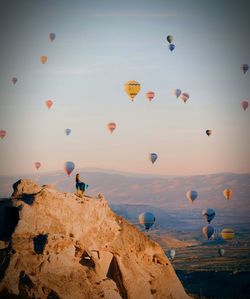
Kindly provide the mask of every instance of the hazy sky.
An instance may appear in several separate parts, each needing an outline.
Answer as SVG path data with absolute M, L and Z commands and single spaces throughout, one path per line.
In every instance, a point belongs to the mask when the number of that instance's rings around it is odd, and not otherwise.
M 34 162 L 41 161 L 41 172 L 63 169 L 64 161 L 74 161 L 77 167 L 93 167 L 145 173 L 177 175 L 202 174 L 220 172 L 250 172 L 250 108 L 244 112 L 239 103 L 244 99 L 250 100 L 250 70 L 245 76 L 240 70 L 240 63 L 250 63 L 250 1 L 194 0 L 171 1 L 167 0 L 94 0 L 84 1 L 42 0 L 7 0 L 0 3 L 0 34 L 1 38 L 0 59 L 0 129 L 7 130 L 7 135 L 0 143 L 0 175 L 36 172 Z M 141 91 L 132 103 L 122 87 L 128 80 L 136 80 L 141 83 Z M 187 92 L 191 96 L 186 105 L 172 94 L 175 87 Z M 174 36 L 175 50 L 170 53 L 166 39 L 169 34 Z M 117 122 L 117 128 L 111 136 L 106 127 L 107 122 Z M 156 152 L 159 157 L 153 166 L 148 158 L 149 152 Z M 157 94 L 151 103 L 146 99 L 145 94 L 150 89 Z M 45 65 L 39 64 L 40 55 L 48 55 L 48 61 Z M 44 103 L 49 98 L 55 102 L 49 111 Z M 52 44 L 48 38 L 50 32 L 56 33 L 56 39 Z M 211 129 L 214 133 L 209 138 L 205 133 L 205 129 Z M 65 128 L 72 128 L 71 136 L 65 136 Z M 11 81 L 12 76 L 19 80 L 14 87 Z

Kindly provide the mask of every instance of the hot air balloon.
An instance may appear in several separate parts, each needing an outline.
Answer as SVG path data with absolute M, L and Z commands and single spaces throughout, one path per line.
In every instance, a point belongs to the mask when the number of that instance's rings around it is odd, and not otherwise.
M 56 34 L 54 33 L 50 33 L 49 35 L 49 39 L 52 43 L 55 39 L 56 37 Z
M 140 89 L 140 83 L 139 83 L 136 81 L 129 81 L 124 85 L 124 89 L 125 91 L 131 99 L 133 101 L 135 96 L 139 93 Z
M 172 249 L 169 251 L 169 255 L 172 260 L 174 259 L 176 253 L 175 250 L 176 249 Z
M 210 136 L 212 134 L 212 130 L 209 129 L 207 130 L 206 131 L 207 136 Z
M 192 203 L 193 203 L 193 202 L 198 196 L 198 195 L 197 191 L 193 190 L 186 192 L 186 196 L 188 200 Z
M 214 233 L 214 227 L 210 225 L 206 225 L 208 226 L 203 227 L 202 231 L 204 235 L 207 239 L 208 240 L 211 238 Z
M 220 257 L 224 256 L 225 250 L 223 248 L 219 248 L 218 251 L 218 253 Z
M 202 212 L 202 217 L 206 219 L 209 224 L 213 219 L 215 216 L 215 211 L 213 209 L 209 208 L 205 209 L 203 209 Z
M 149 156 L 149 158 L 152 163 L 153 164 L 154 164 L 158 157 L 159 156 L 155 153 L 150 153 Z
M 245 75 L 248 70 L 249 68 L 249 65 L 247 64 L 241 64 L 240 68 Z
M 110 132 L 110 133 L 114 133 L 113 132 L 116 128 L 116 123 L 112 122 L 111 122 L 107 124 L 107 127 Z
M 68 161 L 64 163 L 66 164 L 65 165 L 64 168 L 66 172 L 68 175 L 69 177 L 70 175 L 74 169 L 75 168 L 75 164 L 73 162 L 69 161 Z
M 17 83 L 18 79 L 15 77 L 13 77 L 12 80 L 13 85 L 15 85 Z
M 40 58 L 40 62 L 43 64 L 45 64 L 47 62 L 48 58 L 47 56 L 41 56 Z
M 39 162 L 35 162 L 34 164 L 36 169 L 38 170 L 41 166 L 41 163 Z
M 235 234 L 233 230 L 229 228 L 226 228 L 221 231 L 221 235 L 224 240 L 232 240 L 235 236 Z
M 171 52 L 175 49 L 175 45 L 171 43 L 170 45 L 169 43 L 169 49 Z
M 65 128 L 65 132 L 68 137 L 71 133 L 71 129 L 67 128 L 66 130 Z
M 173 36 L 169 35 L 168 34 L 167 38 L 166 38 L 169 43 L 172 43 L 174 39 Z
M 174 91 L 174 95 L 178 98 L 181 94 L 181 90 L 179 89 L 175 89 Z
M 155 95 L 156 94 L 152 91 L 150 91 L 146 93 L 146 95 L 149 101 L 151 102 L 153 99 Z
M 242 108 L 245 110 L 247 109 L 249 104 L 247 100 L 243 100 L 241 103 Z
M 4 130 L 0 130 L 0 138 L 2 139 L 6 136 L 7 132 Z
M 181 100 L 185 101 L 183 102 L 186 103 L 186 102 L 189 98 L 190 97 L 188 93 L 184 92 L 183 93 L 182 92 L 180 96 L 179 96 Z
M 226 188 L 223 192 L 224 197 L 228 200 L 231 199 L 233 193 L 232 190 L 227 188 L 227 190 Z
M 139 215 L 139 223 L 145 227 L 146 231 L 150 229 L 153 225 L 155 221 L 155 217 L 153 213 L 150 212 L 146 212 Z
M 45 103 L 48 109 L 50 109 L 52 107 L 53 103 L 53 101 L 51 100 L 47 100 Z

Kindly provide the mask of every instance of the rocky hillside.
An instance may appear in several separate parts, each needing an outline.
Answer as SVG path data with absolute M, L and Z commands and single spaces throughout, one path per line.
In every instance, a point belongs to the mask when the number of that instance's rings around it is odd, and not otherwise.
M 180 299 L 188 298 L 170 263 L 160 246 L 148 238 L 136 228 L 111 210 L 104 197 L 100 195 L 96 198 L 85 197 L 80 198 L 70 193 L 60 193 L 50 186 L 45 185 L 41 187 L 29 180 L 20 180 L 13 185 L 14 190 L 11 200 L 11 206 L 5 205 L 1 223 L 0 236 L 6 241 L 1 243 L 0 250 L 0 259 L 5 254 L 0 263 L 0 298 L 63 298 L 67 299 L 100 298 L 114 299 L 123 298 L 149 299 L 164 298 Z M 8 232 L 11 237 L 11 242 L 8 242 Z

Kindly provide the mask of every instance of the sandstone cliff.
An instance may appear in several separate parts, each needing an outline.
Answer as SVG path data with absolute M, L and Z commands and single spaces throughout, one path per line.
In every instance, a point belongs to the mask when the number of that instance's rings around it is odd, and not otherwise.
M 21 180 L 13 185 L 12 204 L 16 212 L 11 214 L 17 224 L 11 238 L 11 244 L 6 248 L 0 250 L 6 250 L 5 266 L 0 277 L 0 298 L 14 294 L 19 296 L 10 298 L 39 298 L 92 299 L 99 298 L 116 299 L 120 298 L 137 299 L 175 298 L 180 299 L 188 298 L 170 263 L 160 246 L 151 240 L 136 228 L 125 220 L 114 213 L 109 207 L 104 197 L 100 195 L 96 198 L 85 197 L 80 198 L 70 193 L 60 193 L 51 186 L 39 186 L 29 180 Z

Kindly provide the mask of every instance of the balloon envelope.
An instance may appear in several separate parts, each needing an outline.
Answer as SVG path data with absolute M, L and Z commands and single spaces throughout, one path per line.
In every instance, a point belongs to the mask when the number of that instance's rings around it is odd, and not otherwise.
M 218 253 L 220 257 L 224 256 L 225 250 L 223 248 L 219 248 L 218 251 Z
M 0 138 L 2 139 L 6 136 L 7 132 L 4 130 L 0 130 Z
M 245 110 L 247 109 L 249 104 L 247 100 L 243 100 L 241 103 L 242 108 Z
M 179 89 L 175 89 L 174 91 L 174 95 L 178 98 L 181 94 L 181 90 Z
M 169 50 L 172 51 L 175 49 L 175 45 L 171 43 L 170 45 L 169 43 Z
M 49 36 L 50 41 L 53 42 L 55 40 L 56 36 L 56 34 L 54 33 L 50 33 Z
M 175 249 L 172 249 L 169 251 L 169 255 L 171 259 L 174 259 L 175 255 L 176 254 Z
M 208 225 L 204 227 L 203 227 L 202 231 L 204 235 L 207 239 L 208 240 L 211 238 L 214 233 L 214 227 L 209 225 Z
M 197 191 L 193 190 L 186 192 L 186 196 L 189 201 L 193 203 L 193 202 L 198 196 L 198 195 Z
M 146 95 L 149 101 L 152 101 L 155 95 L 156 94 L 152 91 L 150 91 L 146 93 Z
M 66 131 L 65 132 L 67 136 L 70 135 L 71 131 L 72 130 L 68 128 L 64 130 Z
M 40 58 L 40 62 L 43 64 L 45 64 L 47 62 L 48 58 L 47 56 L 41 56 Z
M 48 109 L 50 109 L 52 107 L 53 103 L 53 101 L 51 100 L 47 100 L 45 103 Z
M 215 211 L 213 209 L 209 208 L 205 209 L 203 209 L 202 212 L 202 217 L 206 219 L 209 224 L 213 219 L 215 216 Z
M 167 38 L 166 38 L 169 43 L 172 43 L 174 39 L 172 35 L 168 35 Z
M 186 102 L 189 98 L 190 97 L 188 93 L 186 92 L 182 92 L 184 93 L 181 93 L 179 97 L 180 97 L 180 99 L 184 101 L 185 104 Z
M 150 161 L 153 163 L 155 163 L 156 159 L 157 161 L 158 155 L 155 153 L 150 153 L 149 156 Z
M 224 240 L 230 240 L 234 238 L 235 236 L 235 234 L 233 230 L 234 229 L 226 228 L 221 231 L 221 235 Z
M 15 77 L 13 77 L 12 80 L 13 85 L 15 85 L 17 83 L 18 79 Z
M 248 64 L 241 64 L 241 67 L 240 67 L 243 73 L 246 74 L 247 70 L 248 72 L 249 66 Z
M 116 123 L 112 122 L 108 123 L 107 126 L 108 130 L 112 133 L 116 128 Z
M 210 136 L 212 134 L 212 130 L 209 129 L 207 130 L 206 131 L 207 136 Z
M 41 164 L 42 163 L 38 162 L 33 163 L 35 164 L 35 168 L 38 170 L 41 166 Z
M 226 188 L 223 192 L 224 197 L 228 200 L 231 199 L 233 193 L 232 190 L 227 188 L 227 190 Z
M 125 82 L 124 89 L 125 91 L 131 99 L 133 101 L 135 96 L 139 93 L 141 86 L 140 88 L 140 83 L 136 81 L 132 81 L 134 80 L 130 81 L 129 80 L 126 84 Z
M 144 226 L 146 230 L 149 230 L 153 225 L 155 221 L 155 217 L 153 213 L 149 212 L 146 212 L 139 215 L 139 223 Z
M 75 166 L 74 162 L 70 161 L 66 161 L 68 162 L 65 162 L 65 164 L 64 168 L 66 172 L 68 175 L 69 177 L 70 175 L 74 169 L 75 167 Z

